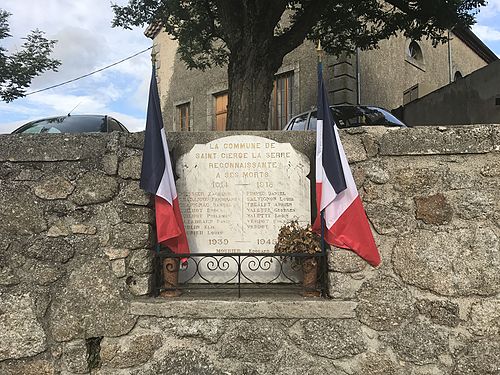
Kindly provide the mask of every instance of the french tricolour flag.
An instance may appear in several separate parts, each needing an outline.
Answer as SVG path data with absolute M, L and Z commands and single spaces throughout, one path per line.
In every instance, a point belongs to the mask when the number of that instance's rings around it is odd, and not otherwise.
M 168 146 L 162 120 L 159 97 L 155 73 L 155 69 L 153 67 L 149 96 L 142 164 L 140 187 L 155 196 L 156 227 L 158 243 L 166 246 L 175 253 L 190 253 L 179 203 L 171 163 Z
M 337 127 L 334 123 L 327 99 L 327 92 L 323 80 L 321 62 L 318 66 L 318 97 L 316 155 L 316 183 L 317 215 L 313 228 L 317 233 L 321 233 L 321 218 L 320 213 L 324 210 L 325 229 L 324 236 L 327 243 L 334 246 L 352 250 L 373 266 L 378 266 L 381 261 L 368 221 L 340 140 Z

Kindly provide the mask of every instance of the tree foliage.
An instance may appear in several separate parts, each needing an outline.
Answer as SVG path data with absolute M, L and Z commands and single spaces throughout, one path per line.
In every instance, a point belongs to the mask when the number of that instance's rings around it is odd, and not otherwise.
M 236 116 L 244 117 L 238 120 L 250 120 L 250 113 L 240 107 L 237 115 L 234 109 L 239 105 L 238 100 L 248 99 L 248 93 L 231 93 L 231 85 L 236 90 L 248 91 L 251 85 L 236 86 L 234 79 L 254 80 L 263 76 L 257 70 L 268 69 L 270 80 L 281 64 L 285 55 L 299 46 L 306 38 L 315 41 L 320 40 L 325 52 L 336 55 L 354 52 L 357 47 L 364 50 L 376 48 L 379 41 L 401 33 L 412 39 L 430 38 L 435 44 L 446 40 L 445 31 L 454 27 L 466 27 L 472 24 L 479 7 L 485 5 L 485 0 L 366 0 L 360 1 L 342 0 L 212 0 L 130 0 L 127 6 L 112 5 L 115 15 L 113 25 L 126 28 L 159 22 L 168 34 L 179 42 L 178 53 L 189 68 L 203 69 L 228 63 L 229 95 L 228 123 Z M 266 89 L 265 98 L 254 100 L 261 101 L 260 107 L 267 105 L 272 89 L 270 85 Z M 255 128 L 266 128 L 267 111 Z M 263 59 L 269 59 L 263 66 L 259 61 Z
M 8 102 L 25 95 L 25 89 L 29 87 L 33 78 L 48 70 L 52 70 L 57 71 L 57 67 L 61 64 L 59 61 L 49 58 L 49 56 L 56 41 L 46 39 L 42 31 L 35 29 L 26 37 L 21 49 L 8 55 L 6 49 L 0 46 L 0 96 L 1 100 Z M 8 21 L 9 13 L 0 8 L 0 41 L 11 36 Z

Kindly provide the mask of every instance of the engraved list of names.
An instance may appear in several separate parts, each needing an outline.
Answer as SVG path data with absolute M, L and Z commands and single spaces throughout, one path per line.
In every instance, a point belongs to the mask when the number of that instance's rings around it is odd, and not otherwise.
M 190 248 L 193 253 L 213 252 L 224 253 L 249 252 L 273 252 L 280 226 L 296 218 L 302 225 L 310 221 L 310 183 L 306 176 L 309 172 L 309 160 L 288 143 L 280 143 L 263 137 L 244 135 L 237 135 L 220 138 L 206 144 L 196 144 L 191 151 L 181 157 L 177 163 L 177 183 L 178 195 Z

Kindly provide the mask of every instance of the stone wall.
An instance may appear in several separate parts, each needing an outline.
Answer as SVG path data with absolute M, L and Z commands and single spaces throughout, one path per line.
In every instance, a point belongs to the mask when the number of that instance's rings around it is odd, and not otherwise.
M 148 198 L 138 187 L 143 134 L 0 136 L 0 374 L 305 374 L 424 375 L 498 374 L 500 370 L 500 125 L 440 128 L 430 127 L 398 130 L 360 129 L 340 133 L 383 258 L 383 265 L 375 270 L 346 250 L 335 251 L 329 262 L 331 300 L 305 299 L 298 296 L 253 295 L 239 300 L 218 295 L 197 299 L 160 300 L 147 297 L 151 280 L 152 213 Z M 225 133 L 170 133 L 169 140 L 175 158 L 196 143 L 204 143 Z M 314 154 L 314 133 L 270 132 L 264 134 L 280 142 L 289 142 L 312 158 Z
M 451 123 L 456 124 L 487 124 L 500 122 L 500 59 L 456 81 L 407 104 L 399 109 L 397 115 L 406 123 L 410 125 L 446 125 Z

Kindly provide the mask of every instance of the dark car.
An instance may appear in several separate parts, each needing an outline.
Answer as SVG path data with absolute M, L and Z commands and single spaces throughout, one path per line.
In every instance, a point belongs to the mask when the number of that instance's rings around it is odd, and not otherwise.
M 125 126 L 115 119 L 106 115 L 69 115 L 65 116 L 61 116 L 41 119 L 30 122 L 13 131 L 12 134 L 19 134 L 60 133 L 76 133 L 99 132 L 110 132 L 115 131 L 128 132 Z
M 339 129 L 363 126 L 371 126 L 408 127 L 388 111 L 382 108 L 373 106 L 351 105 L 336 105 L 330 107 L 333 117 Z M 298 115 L 294 117 L 289 121 L 284 130 L 316 130 L 316 119 L 317 110 L 312 110 Z

